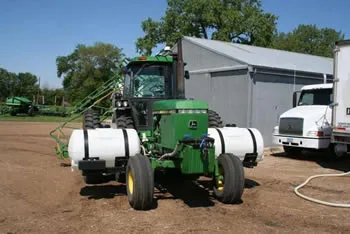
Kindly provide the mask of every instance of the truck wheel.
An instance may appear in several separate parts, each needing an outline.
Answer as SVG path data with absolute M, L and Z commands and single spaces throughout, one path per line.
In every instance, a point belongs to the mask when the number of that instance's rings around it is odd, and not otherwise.
M 222 122 L 221 118 L 218 113 L 212 110 L 208 110 L 208 127 L 211 128 L 218 128 L 222 127 Z
M 224 178 L 219 181 L 213 180 L 215 181 L 214 192 L 215 196 L 222 202 L 228 204 L 233 204 L 237 203 L 241 201 L 241 197 L 243 193 L 245 182 L 243 165 L 240 159 L 236 156 L 232 154 L 221 154 L 218 158 L 219 169 L 220 175 Z
M 148 210 L 152 208 L 154 188 L 154 179 L 153 172 L 150 161 L 147 157 L 140 154 L 138 154 L 129 158 L 126 171 L 126 178 L 127 194 L 130 205 L 136 210 Z
M 125 129 L 126 128 L 130 128 L 134 129 L 134 122 L 131 116 L 128 116 L 123 115 L 119 116 L 116 120 L 117 128 Z
M 301 154 L 302 149 L 300 148 L 295 147 L 283 146 L 284 150 L 287 155 L 297 156 L 297 155 Z
M 90 109 L 84 113 L 83 124 L 83 128 L 88 129 L 92 129 L 99 128 L 100 126 L 100 120 L 99 113 L 97 111 Z

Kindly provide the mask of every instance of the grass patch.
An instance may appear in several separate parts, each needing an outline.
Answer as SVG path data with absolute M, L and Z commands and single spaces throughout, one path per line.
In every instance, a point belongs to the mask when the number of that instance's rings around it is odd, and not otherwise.
M 37 115 L 39 116 L 28 116 L 24 115 L 22 116 L 0 115 L 0 121 L 11 121 L 30 122 L 65 122 L 71 118 L 69 117 L 50 116 L 43 116 Z M 82 121 L 82 117 L 81 116 L 71 122 L 80 122 Z

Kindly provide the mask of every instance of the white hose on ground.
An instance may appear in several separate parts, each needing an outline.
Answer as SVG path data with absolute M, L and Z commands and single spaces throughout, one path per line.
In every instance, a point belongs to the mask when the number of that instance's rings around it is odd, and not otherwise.
M 346 208 L 350 208 L 350 204 L 335 203 L 327 202 L 312 198 L 305 195 L 301 194 L 298 190 L 303 187 L 310 181 L 315 178 L 322 177 L 338 177 L 343 176 L 350 175 L 350 171 L 348 172 L 336 174 L 327 174 L 315 175 L 310 177 L 303 183 L 296 187 L 295 186 L 294 192 L 299 196 L 307 200 L 317 203 L 329 206 Z

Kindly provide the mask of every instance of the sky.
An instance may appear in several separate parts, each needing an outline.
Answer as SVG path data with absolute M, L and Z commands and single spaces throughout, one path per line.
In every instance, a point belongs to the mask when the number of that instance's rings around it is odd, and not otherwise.
M 165 0 L 103 0 L 97 1 L 85 0 L 0 0 L 0 67 L 4 68 L 11 72 L 31 72 L 41 78 L 41 87 L 57 88 L 62 87 L 62 78 L 57 78 L 56 57 L 69 55 L 78 44 L 91 45 L 95 42 L 99 41 L 113 44 L 121 48 L 126 55 L 131 57 L 136 55 L 135 42 L 138 37 L 142 36 L 141 22 L 149 17 L 157 20 L 163 15 L 167 5 Z M 300 24 L 315 24 L 320 27 L 330 27 L 343 32 L 346 38 L 350 40 L 350 24 L 348 24 L 348 13 L 350 9 L 350 1 L 346 0 L 329 1 L 325 0 L 262 0 L 264 11 L 272 13 L 279 17 L 277 27 L 280 32 L 289 32 Z

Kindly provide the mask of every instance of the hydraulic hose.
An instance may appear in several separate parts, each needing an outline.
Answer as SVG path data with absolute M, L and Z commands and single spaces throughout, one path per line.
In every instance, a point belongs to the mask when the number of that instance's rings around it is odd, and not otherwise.
M 350 204 L 336 203 L 334 203 L 323 201 L 309 197 L 300 193 L 298 190 L 303 187 L 313 179 L 320 177 L 338 177 L 343 176 L 350 175 L 350 171 L 348 172 L 336 174 L 325 174 L 315 175 L 310 177 L 303 183 L 296 187 L 295 187 L 294 191 L 296 194 L 304 199 L 309 200 L 309 201 L 321 204 L 328 206 L 346 208 L 350 208 Z

